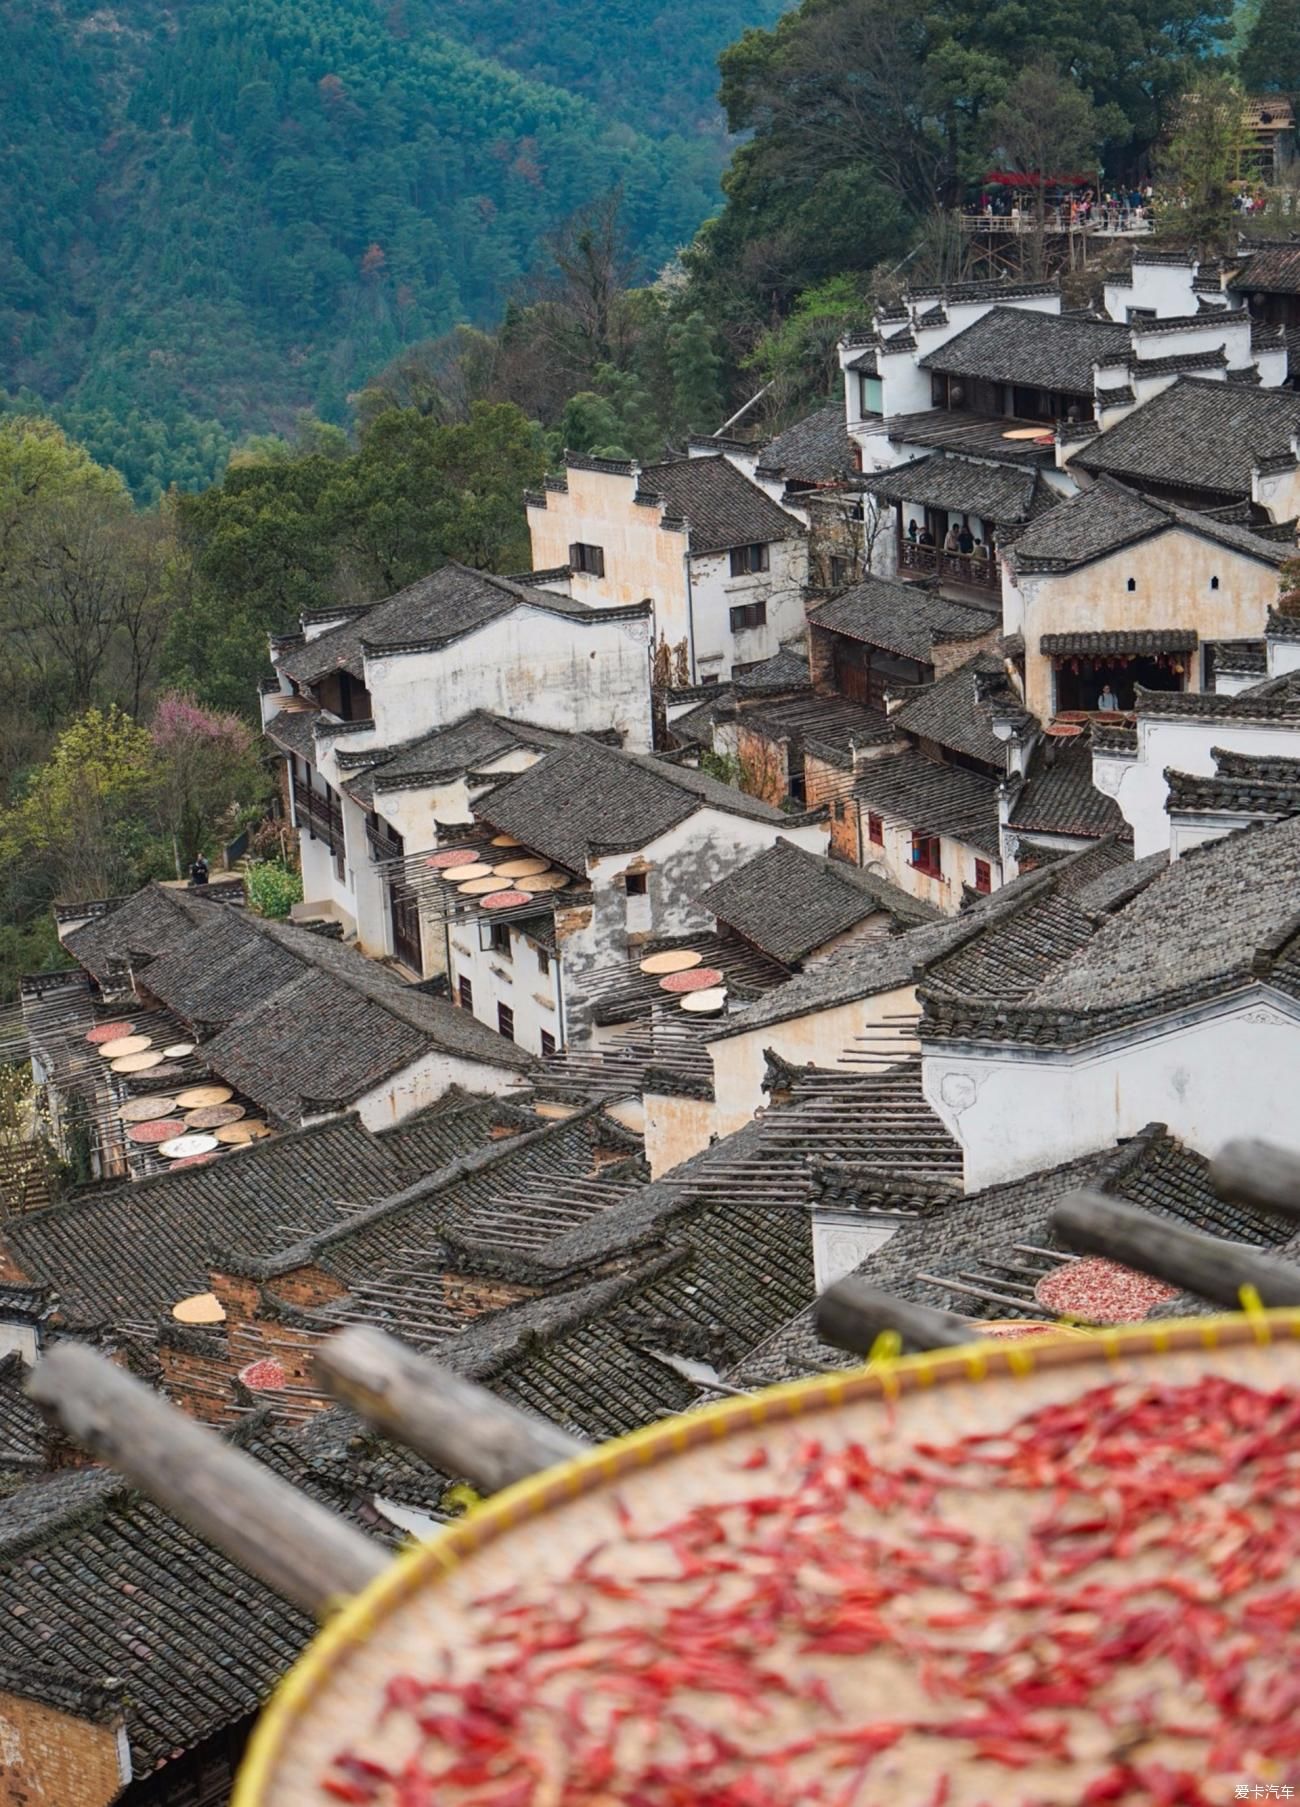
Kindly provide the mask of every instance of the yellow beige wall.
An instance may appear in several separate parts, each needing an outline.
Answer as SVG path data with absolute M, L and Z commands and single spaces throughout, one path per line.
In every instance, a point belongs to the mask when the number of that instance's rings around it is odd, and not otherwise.
M 713 1130 L 714 1108 L 712 1100 L 693 1097 L 673 1096 L 647 1093 L 644 1100 L 645 1110 L 644 1128 L 645 1152 L 652 1178 L 656 1179 L 707 1147 Z
M 754 1109 L 769 1103 L 762 1086 L 768 1048 L 790 1064 L 829 1067 L 850 1065 L 862 1073 L 861 1056 L 881 1044 L 859 1042 L 856 1038 L 874 1030 L 887 1032 L 892 1050 L 898 1025 L 887 1019 L 920 1016 L 914 988 L 909 986 L 714 1041 L 709 1046 L 714 1069 L 715 1125 L 719 1137 L 731 1134 L 753 1118 Z M 911 1034 L 896 1036 L 899 1056 L 918 1047 Z
M 1019 583 L 1024 596 L 1027 706 L 1038 715 L 1049 718 L 1054 707 L 1052 661 L 1038 650 L 1042 635 L 1194 628 L 1202 640 L 1262 638 L 1268 609 L 1278 591 L 1277 569 L 1193 534 L 1176 529 L 1066 574 L 1024 574 Z M 1187 689 L 1200 689 L 1200 654 L 1189 655 Z M 1126 588 L 1130 576 L 1137 583 L 1134 592 Z M 1219 589 L 1211 590 L 1211 578 L 1218 576 Z
M 602 547 L 606 571 L 603 580 L 575 572 L 572 581 L 572 595 L 594 606 L 636 603 L 650 597 L 656 605 L 656 630 L 673 642 L 686 634 L 685 532 L 661 530 L 659 505 L 635 504 L 636 479 L 622 474 L 571 469 L 567 472 L 568 494 L 547 490 L 545 509 L 531 504 L 527 509 L 534 569 L 544 570 L 569 563 L 571 543 L 579 542 Z

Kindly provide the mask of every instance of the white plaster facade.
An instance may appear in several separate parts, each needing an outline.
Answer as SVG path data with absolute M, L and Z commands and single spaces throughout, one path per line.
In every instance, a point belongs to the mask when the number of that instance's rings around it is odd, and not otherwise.
M 668 514 L 661 498 L 643 491 L 640 467 L 586 459 L 569 463 L 564 481 L 528 498 L 528 516 L 534 564 L 540 569 L 568 563 L 575 543 L 600 550 L 602 573 L 574 570 L 570 592 L 595 607 L 651 600 L 655 638 L 674 646 L 686 641 L 690 684 L 727 679 L 735 667 L 770 658 L 803 629 L 803 588 L 808 576 L 808 545 L 802 522 L 783 510 L 789 529 L 784 538 L 765 538 L 767 570 L 733 575 L 729 550 L 698 551 L 692 548 L 690 524 Z M 766 618 L 756 626 L 732 626 L 732 611 L 761 605 Z M 749 484 L 738 462 L 728 466 Z M 774 498 L 759 490 L 765 510 Z
M 349 1108 L 356 1110 L 366 1128 L 376 1132 L 393 1126 L 442 1098 L 450 1090 L 457 1087 L 471 1094 L 499 1096 L 518 1089 L 524 1076 L 516 1067 L 496 1066 L 485 1061 L 472 1060 L 433 1048 L 358 1098 Z M 304 1117 L 302 1127 L 329 1120 L 329 1113 Z
M 1300 1002 L 1275 988 L 1258 983 L 1227 999 L 1215 1000 L 1079 1048 L 1046 1051 L 1019 1044 L 930 1043 L 923 1049 L 923 1089 L 928 1102 L 963 1147 L 967 1192 L 1074 1159 L 1137 1133 L 1149 1122 L 1164 1122 L 1172 1133 L 1211 1158 L 1229 1139 L 1258 1137 L 1300 1154 L 1300 1115 L 1294 1108 L 1294 1074 L 1300 1058 Z

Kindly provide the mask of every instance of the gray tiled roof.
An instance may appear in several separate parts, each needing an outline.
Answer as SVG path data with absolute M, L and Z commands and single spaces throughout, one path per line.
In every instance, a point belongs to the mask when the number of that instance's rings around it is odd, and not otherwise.
M 1153 1124 L 1123 1144 L 940 1204 L 912 1222 L 907 1222 L 857 1270 L 873 1284 L 912 1302 L 985 1320 L 1032 1314 L 1033 1307 L 1007 1306 L 948 1289 L 943 1277 L 957 1279 L 977 1265 L 996 1271 L 1002 1262 L 1024 1262 L 1012 1249 L 1017 1242 L 1055 1248 L 1049 1225 L 1051 1209 L 1066 1193 L 1086 1185 L 1202 1231 L 1265 1246 L 1277 1246 L 1286 1228 L 1266 1214 L 1226 1204 L 1213 1192 L 1207 1160 L 1169 1135 L 1162 1124 Z M 824 1364 L 850 1365 L 853 1358 L 828 1348 L 817 1339 L 810 1308 L 791 1321 L 728 1374 L 732 1382 L 749 1388 L 788 1379 Z
M 1235 693 L 1148 690 L 1140 685 L 1136 687 L 1134 710 L 1138 716 L 1191 716 L 1214 719 L 1297 721 L 1300 717 L 1300 672 L 1294 671 L 1261 682 Z
M 415 787 L 469 771 L 517 747 L 558 748 L 570 738 L 564 733 L 538 728 L 479 710 L 449 726 L 438 728 L 393 748 L 376 750 L 373 764 L 343 780 L 343 788 L 357 801 L 370 808 L 378 793 Z
M 710 807 L 772 824 L 788 820 L 779 810 L 688 767 L 612 749 L 581 736 L 565 749 L 549 755 L 525 772 L 501 783 L 475 806 L 484 819 L 575 874 L 585 875 L 589 853 L 605 850 L 634 850 L 644 846 L 703 808 Z
M 833 596 L 809 613 L 810 627 L 823 629 L 928 665 L 932 662 L 935 643 L 981 636 L 1000 624 L 997 610 L 951 600 L 932 590 L 871 576 Z
M 641 491 L 663 497 L 669 515 L 687 520 L 691 554 L 714 552 L 745 544 L 779 541 L 803 535 L 802 524 L 771 500 L 763 490 L 744 475 L 723 456 L 690 458 L 643 467 L 640 474 Z
M 950 764 L 937 762 L 907 747 L 899 751 L 865 761 L 856 776 L 854 790 L 863 808 L 903 822 L 918 833 L 943 834 L 996 856 L 1000 849 L 996 779 Z
M 1250 495 L 1252 470 L 1262 458 L 1291 456 L 1291 438 L 1300 428 L 1300 395 L 1284 390 L 1246 387 L 1183 376 L 1074 456 L 1081 469 L 1109 472 L 1139 484 L 1154 484 L 1221 495 Z
M 284 751 L 314 764 L 316 750 L 314 728 L 319 711 L 314 708 L 282 709 L 270 719 L 264 731 L 267 738 Z
M 1166 768 L 1168 813 L 1220 814 L 1276 821 L 1300 812 L 1300 757 L 1257 756 L 1216 748 L 1211 750 L 1217 768 L 1213 775 L 1188 773 Z
M 1038 467 L 1006 463 L 990 463 L 937 451 L 864 480 L 862 488 L 882 497 L 940 509 L 968 513 L 1004 527 L 1017 526 L 1052 508 L 1057 498 L 1043 482 Z
M 931 447 L 937 450 L 1027 464 L 1045 464 L 1053 458 L 1054 433 L 1050 424 L 981 414 L 976 411 L 934 408 L 911 414 L 890 415 L 884 424 L 890 443 Z M 1033 439 L 1008 438 L 1008 434 L 1029 426 L 1037 427 L 1040 435 Z
M 856 868 L 809 853 L 783 838 L 701 893 L 696 901 L 746 940 L 784 964 L 793 965 L 881 910 L 908 926 L 939 914 L 887 882 L 874 880 Z
M 1006 681 L 1002 661 L 992 654 L 980 653 L 934 683 L 914 690 L 890 719 L 896 728 L 1002 770 L 1005 763 L 1005 748 L 992 732 L 992 710 L 988 697 Z
M 25 1385 L 29 1370 L 21 1354 L 16 1350 L 0 1356 L 0 1487 L 12 1475 L 41 1470 L 47 1467 L 51 1434 L 39 1410 L 26 1394 Z
M 789 741 L 792 747 L 801 748 L 836 765 L 851 766 L 854 750 L 892 739 L 892 728 L 883 713 L 836 695 L 804 693 L 745 706 L 742 720 L 746 727 L 775 741 Z
M 1094 930 L 1087 913 L 1064 885 L 1049 879 L 1027 887 L 1013 906 L 990 912 L 987 926 L 951 954 L 932 965 L 927 976 L 928 988 L 1002 1000 L 1025 996 L 1090 940 Z
M 108 974 L 111 963 L 122 959 L 149 958 L 159 955 L 191 935 L 201 912 L 230 907 L 193 904 L 190 892 L 153 883 L 142 888 L 113 910 L 96 917 L 64 937 L 64 948 L 89 972 L 101 982 Z
M 389 1151 L 351 1116 L 255 1144 L 232 1158 L 91 1193 L 23 1216 L 5 1226 L 4 1242 L 22 1272 L 55 1288 L 64 1320 L 78 1326 L 129 1320 L 150 1323 L 180 1299 L 209 1287 L 209 1255 L 223 1251 L 259 1252 L 285 1243 L 289 1226 L 325 1227 L 401 1183 L 400 1168 Z
M 801 652 L 789 647 L 782 647 L 776 654 L 742 671 L 733 670 L 730 687 L 740 696 L 747 698 L 769 694 L 781 694 L 793 689 L 806 687 L 809 682 L 809 666 L 806 652 Z
M 1051 315 L 1000 305 L 920 360 L 921 367 L 965 376 L 1092 397 L 1094 363 L 1118 364 L 1131 353 L 1131 336 L 1126 326 L 1069 315 Z
M 1017 568 L 1027 571 L 1068 571 L 1159 533 L 1180 528 L 1274 567 L 1283 563 L 1287 550 L 1258 536 L 1241 526 L 1139 494 L 1105 475 L 1086 490 L 1060 504 L 1048 516 L 1030 525 L 1016 540 L 1011 553 Z
M 1300 878 L 1300 821 L 1291 821 L 1202 845 L 1162 871 L 1139 896 L 1104 925 L 1091 944 L 1029 1000 L 1037 1006 L 1083 1014 L 1128 1005 L 1157 1004 L 1172 991 L 1248 973 L 1254 954 L 1296 926 Z
M 817 484 L 846 480 L 855 474 L 855 443 L 847 433 L 844 401 L 840 398 L 797 421 L 767 443 L 759 455 L 758 470 L 796 483 Z
M 1229 288 L 1241 291 L 1256 291 L 1275 294 L 1300 294 L 1300 245 L 1270 245 L 1250 253 L 1229 281 Z
M 719 1040 L 836 1007 L 901 987 L 920 978 L 932 961 L 976 930 L 969 918 L 952 918 L 924 925 L 898 935 L 874 939 L 811 968 L 778 987 L 756 1003 L 736 1011 L 710 1039 Z
M 1151 882 L 1169 863 L 1168 852 L 1162 849 L 1139 860 L 1131 859 L 1132 848 L 1123 849 L 1130 857 L 1099 872 L 1075 893 L 1083 907 L 1097 914 L 1109 913 L 1127 903 Z
M 1087 733 L 1068 740 L 1049 740 L 1036 751 L 1028 779 L 1016 796 L 1010 812 L 1008 827 L 1019 833 L 1049 833 L 1072 836 L 1100 837 L 1131 832 L 1114 799 L 1097 790 L 1093 782 L 1091 741 Z
M 341 668 L 360 678 L 364 671 L 364 654 L 438 645 L 462 638 L 523 604 L 578 620 L 592 613 L 582 602 L 556 592 L 532 588 L 449 561 L 444 567 L 281 657 L 279 669 L 300 684 L 310 684 Z

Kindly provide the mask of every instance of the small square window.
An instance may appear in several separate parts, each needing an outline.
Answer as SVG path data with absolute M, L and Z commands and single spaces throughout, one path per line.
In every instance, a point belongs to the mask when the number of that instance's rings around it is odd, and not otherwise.
M 736 631 L 764 626 L 766 622 L 766 600 L 730 608 L 730 625 L 732 630 Z
M 936 878 L 942 878 L 940 837 L 914 833 L 912 837 L 912 848 L 911 863 L 915 868 L 929 876 Z
M 625 887 L 628 896 L 645 896 L 647 892 L 647 874 L 643 872 L 630 872 L 625 874 Z
M 989 862 L 976 859 L 975 864 L 975 890 L 982 894 L 991 894 L 991 868 Z
M 766 543 L 755 543 L 732 548 L 730 554 L 730 572 L 733 577 L 760 573 L 768 571 L 770 563 L 770 549 Z
M 497 1010 L 498 1030 L 502 1037 L 513 1042 L 514 1038 L 514 1020 L 513 1011 L 503 1004 L 498 1004 Z
M 457 994 L 459 1004 L 461 1008 L 473 1012 L 473 993 L 471 980 L 463 976 L 458 979 Z
M 605 565 L 603 547 L 585 543 L 572 543 L 569 549 L 569 564 L 574 571 L 601 578 L 605 576 Z
M 868 818 L 868 836 L 871 843 L 878 845 L 884 845 L 884 828 L 883 819 L 880 815 L 869 811 Z

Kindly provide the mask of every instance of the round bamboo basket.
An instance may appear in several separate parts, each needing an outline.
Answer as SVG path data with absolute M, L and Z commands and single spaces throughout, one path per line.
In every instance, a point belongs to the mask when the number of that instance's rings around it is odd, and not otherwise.
M 1066 1408 L 1096 1389 L 1191 1386 L 1216 1380 L 1300 1399 L 1299 1309 L 968 1345 L 791 1383 L 658 1423 L 504 1491 L 430 1541 L 406 1552 L 372 1586 L 333 1616 L 271 1700 L 250 1744 L 231 1807 L 328 1807 L 339 1798 L 322 1787 L 331 1760 L 344 1748 L 384 1763 L 404 1761 L 420 1740 L 379 1713 L 386 1685 L 399 1675 L 469 1683 L 503 1659 L 502 1604 L 516 1590 L 562 1624 L 575 1564 L 601 1550 L 602 1571 L 618 1580 L 632 1526 L 639 1560 L 690 1512 L 759 1501 L 809 1458 L 860 1457 L 873 1471 L 915 1462 L 929 1448 L 979 1436 L 999 1441 L 1023 1418 Z M 982 1801 L 1074 1804 L 1118 1759 L 1087 1740 L 1065 1760 L 1009 1768 L 952 1723 L 954 1713 L 995 1716 L 978 1698 L 934 1701 L 894 1650 L 828 1656 L 796 1638 L 763 1651 L 767 1669 L 785 1675 L 822 1663 L 840 1666 L 832 1689 L 853 1725 L 919 1717 L 926 1722 L 879 1759 L 808 1778 L 808 1792 L 772 1793 L 772 1801 L 853 1801 L 855 1807 L 973 1806 Z M 755 1778 L 775 1770 L 774 1751 L 796 1747 L 808 1726 L 778 1689 L 760 1719 L 726 1696 L 692 1695 L 693 1720 L 730 1739 Z M 931 1510 L 980 1534 L 1023 1539 L 1032 1494 L 1015 1497 L 988 1482 L 973 1496 L 951 1487 Z M 568 1750 L 557 1702 L 557 1711 L 526 1747 L 541 1781 L 500 1797 L 532 1807 L 561 1807 Z M 1167 1678 L 1133 1660 L 1105 1667 L 1102 1683 L 1129 1699 Z M 588 1672 L 563 1678 L 568 1711 L 583 1714 L 605 1678 Z M 622 1626 L 651 1611 L 652 1590 L 637 1584 L 613 1608 Z M 1234 1787 L 1255 1775 L 1205 1776 L 1206 1801 L 1233 1800 Z M 1200 1547 L 1175 1569 L 1179 1580 L 1196 1585 Z M 442 1807 L 477 1797 L 441 1786 L 428 1797 Z M 612 1785 L 580 1798 L 612 1807 L 625 1797 Z M 1157 1797 L 1131 1790 L 1088 1798 L 1144 1802 Z M 431 1770 L 451 1760 L 437 1743 L 423 1747 Z M 911 1528 L 923 1556 L 933 1546 L 926 1527 Z M 1270 1588 L 1295 1587 L 1294 1573 L 1273 1573 Z M 872 1503 L 865 1518 L 874 1533 L 885 1512 Z M 1167 1757 L 1163 1733 L 1151 1743 L 1152 1761 Z M 1192 1741 L 1180 1766 L 1195 1772 L 1198 1754 Z M 1122 1726 L 1102 1741 L 1127 1750 Z M 373 1797 L 383 1807 L 398 1797 L 384 1785 Z M 777 1532 L 768 1554 L 778 1562 L 785 1545 Z M 1126 1593 L 1124 1562 L 1109 1564 Z

